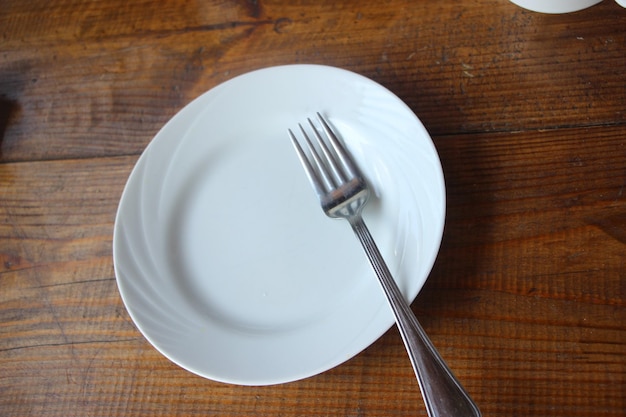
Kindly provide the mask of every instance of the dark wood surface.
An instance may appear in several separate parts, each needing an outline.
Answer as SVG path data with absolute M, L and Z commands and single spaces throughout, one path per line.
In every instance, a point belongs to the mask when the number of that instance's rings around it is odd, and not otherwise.
M 123 306 L 115 281 L 111 251 L 113 220 L 125 182 L 138 156 L 165 122 L 195 97 L 225 80 L 254 69 L 280 64 L 316 63 L 343 67 L 374 79 L 401 97 L 426 125 L 440 154 L 447 185 L 447 220 L 440 255 L 425 287 L 412 305 L 432 340 L 487 416 L 624 416 L 626 401 L 626 11 L 609 0 L 584 11 L 563 15 L 544 15 L 526 11 L 504 0 L 367 2 L 361 1 L 67 1 L 3 0 L 0 7 L 0 414 L 7 416 L 395 416 L 426 415 L 421 397 L 398 333 L 394 328 L 362 353 L 335 369 L 299 382 L 269 387 L 241 387 L 212 382 L 188 373 L 166 360 L 137 331 Z

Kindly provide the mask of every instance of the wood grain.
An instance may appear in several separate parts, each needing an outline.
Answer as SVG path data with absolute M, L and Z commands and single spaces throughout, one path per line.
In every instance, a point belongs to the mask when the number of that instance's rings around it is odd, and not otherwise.
M 266 66 L 297 63 L 331 64 L 364 74 L 391 89 L 413 109 L 431 133 L 443 165 L 447 188 L 446 229 L 436 265 L 413 307 L 433 341 L 487 416 L 579 416 L 622 417 L 626 408 L 626 195 L 626 81 L 626 11 L 611 1 L 568 15 L 543 15 L 525 11 L 505 0 L 415 2 L 392 0 L 383 6 L 359 1 L 134 1 L 3 1 L 0 12 L 0 414 L 10 416 L 248 416 L 388 416 L 427 415 L 398 332 L 393 328 L 361 354 L 332 370 L 306 380 L 271 387 L 245 387 L 216 383 L 195 376 L 164 359 L 138 332 L 124 308 L 116 286 L 111 251 L 114 217 L 126 179 L 147 143 L 169 118 L 204 91 L 239 74 Z
M 625 119 L 624 104 L 626 97 L 621 70 L 626 63 L 623 52 L 626 18 L 617 6 L 608 2 L 578 14 L 551 16 L 528 13 L 505 1 L 440 2 L 435 6 L 394 1 L 387 8 L 365 7 L 361 2 L 298 4 L 247 2 L 215 3 L 165 2 L 158 13 L 144 3 L 106 1 L 90 3 L 60 3 L 49 12 L 52 18 L 39 22 L 42 8 L 16 2 L 0 14 L 4 40 L 2 58 L 3 100 L 13 105 L 2 152 L 4 160 L 46 159 L 139 153 L 165 121 L 192 99 L 222 81 L 255 68 L 289 63 L 322 63 L 355 70 L 387 86 L 407 102 L 434 135 L 481 131 L 508 131 L 611 124 Z

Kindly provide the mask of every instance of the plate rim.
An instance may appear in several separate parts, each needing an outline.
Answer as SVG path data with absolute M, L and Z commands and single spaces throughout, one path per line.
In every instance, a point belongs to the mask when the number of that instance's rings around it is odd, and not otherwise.
M 263 71 L 275 71 L 287 68 L 296 70 L 337 71 L 349 77 L 356 77 L 369 83 L 376 88 L 381 89 L 395 99 L 415 116 L 415 121 L 421 132 L 431 144 L 439 165 L 442 191 L 441 218 L 437 240 L 434 244 L 434 257 L 428 269 L 426 276 L 419 285 L 415 294 L 410 294 L 410 301 L 412 302 L 423 286 L 432 268 L 441 244 L 446 213 L 445 182 L 438 154 L 432 139 L 420 121 L 402 100 L 393 93 L 377 82 L 357 73 L 344 69 L 330 66 L 313 64 L 295 64 L 270 67 L 258 69 L 239 75 L 213 87 L 190 102 L 165 123 L 164 125 L 150 141 L 136 162 L 128 177 L 121 196 L 115 219 L 113 238 L 113 253 L 116 282 L 125 307 L 134 324 L 140 332 L 150 343 L 153 347 L 168 359 L 184 369 L 206 378 L 222 382 L 244 385 L 269 385 L 294 381 L 312 376 L 333 368 L 349 359 L 374 342 L 393 325 L 393 322 L 375 337 L 371 338 L 370 342 L 349 357 L 321 369 L 287 379 L 273 380 L 269 378 L 265 381 L 249 381 L 215 377 L 201 372 L 173 359 L 170 354 L 151 338 L 135 315 L 123 288 L 125 284 L 118 270 L 118 241 L 120 233 L 119 227 L 123 215 L 122 204 L 131 187 L 131 180 L 138 175 L 145 162 L 145 155 L 149 152 L 156 139 L 167 135 L 168 129 L 183 116 L 178 117 L 195 102 L 219 89 L 223 89 L 225 84 L 235 82 L 239 78 Z M 198 109 L 190 119 L 191 124 L 186 125 L 187 130 L 191 129 L 192 124 L 205 110 L 198 106 Z M 189 110 L 185 115 L 192 114 Z

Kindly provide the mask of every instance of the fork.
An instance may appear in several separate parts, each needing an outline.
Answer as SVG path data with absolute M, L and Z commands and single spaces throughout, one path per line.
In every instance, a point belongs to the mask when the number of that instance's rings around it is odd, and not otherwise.
M 420 387 L 429 417 L 481 417 L 479 409 L 445 363 L 424 331 L 398 287 L 362 217 L 362 211 L 369 198 L 370 192 L 366 181 L 352 158 L 322 115 L 318 112 L 319 128 L 311 119 L 307 119 L 313 134 L 313 140 L 303 126 L 299 124 L 304 144 L 302 145 L 290 128 L 288 132 L 299 158 L 327 216 L 347 220 L 361 243 L 386 295 L 394 315 Z

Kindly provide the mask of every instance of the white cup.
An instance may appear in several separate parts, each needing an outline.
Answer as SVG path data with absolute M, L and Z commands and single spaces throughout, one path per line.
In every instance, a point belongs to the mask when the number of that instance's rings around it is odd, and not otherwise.
M 509 0 L 512 2 L 523 8 L 537 12 L 553 14 L 575 12 L 587 8 L 601 2 L 603 0 Z M 625 7 L 626 7 L 626 0 L 616 0 L 617 3 Z

